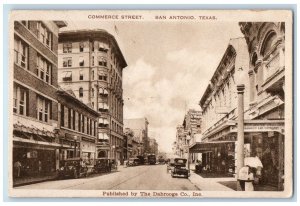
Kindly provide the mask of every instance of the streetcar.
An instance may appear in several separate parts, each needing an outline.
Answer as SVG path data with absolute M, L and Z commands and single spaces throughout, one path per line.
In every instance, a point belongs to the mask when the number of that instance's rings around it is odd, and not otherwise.
M 157 164 L 156 163 L 156 156 L 154 154 L 150 154 L 147 156 L 148 162 L 148 164 L 153 165 Z

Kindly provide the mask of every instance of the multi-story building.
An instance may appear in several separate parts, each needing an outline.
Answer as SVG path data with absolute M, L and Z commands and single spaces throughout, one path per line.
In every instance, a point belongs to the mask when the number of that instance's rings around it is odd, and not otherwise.
M 189 134 L 190 138 L 189 144 L 192 144 L 196 142 L 198 136 L 197 135 L 197 134 L 201 134 L 201 118 L 202 112 L 197 110 L 191 109 L 186 113 L 183 124 L 183 126 L 186 133 Z
M 157 139 L 151 138 L 149 138 L 149 153 L 153 154 L 158 155 L 158 144 L 156 140 Z
M 75 97 L 74 93 L 71 91 L 65 91 L 62 89 L 57 90 L 57 98 L 59 103 L 58 108 L 58 125 L 59 129 L 58 133 L 60 142 L 62 146 L 59 151 L 59 160 L 65 160 L 65 159 L 78 157 L 82 158 L 85 164 L 92 167 L 94 165 L 94 161 L 96 157 L 96 141 L 98 134 L 98 124 L 99 113 Z
M 62 21 L 14 21 L 14 34 L 13 38 L 14 44 L 13 55 L 14 57 L 13 72 L 13 163 L 20 162 L 22 170 L 20 174 L 17 174 L 18 177 L 23 176 L 28 176 L 47 175 L 58 169 L 58 157 L 60 145 L 58 139 L 55 129 L 57 129 L 58 115 L 58 103 L 56 99 L 56 93 L 58 84 L 57 79 L 57 56 L 58 34 L 59 28 L 66 26 L 66 23 Z
M 89 105 L 101 114 L 101 116 L 98 121 L 97 158 L 104 157 L 108 157 L 117 159 L 122 161 L 123 141 L 123 92 L 122 88 L 123 70 L 127 64 L 115 38 L 111 34 L 104 30 L 77 30 L 75 31 L 64 31 L 59 33 L 59 38 L 58 53 L 59 57 L 58 62 L 58 81 L 60 86 L 66 90 L 72 90 L 78 99 L 84 103 Z
M 230 40 L 229 44 L 204 93 L 200 101 L 200 105 L 202 109 L 202 122 L 201 126 L 202 134 L 202 142 L 197 142 L 190 146 L 190 151 L 193 153 L 202 153 L 202 164 L 207 168 L 213 171 L 220 172 L 227 174 L 229 169 L 234 173 L 235 167 L 235 142 L 237 138 L 236 117 L 237 119 L 237 86 L 238 82 L 243 82 L 245 85 L 244 98 L 245 96 L 245 112 L 249 101 L 249 80 L 247 74 L 248 74 L 249 56 L 246 42 L 244 38 L 236 38 Z
M 283 190 L 284 160 L 284 148 L 285 134 L 284 130 L 285 114 L 285 29 L 285 23 L 281 22 L 241 22 L 239 24 L 242 32 L 245 36 L 250 57 L 248 75 L 249 73 L 249 95 L 250 101 L 248 105 L 249 109 L 249 115 L 250 123 L 246 126 L 245 131 L 250 130 L 250 133 L 245 138 L 245 144 L 249 145 L 251 155 L 257 155 L 261 160 L 263 165 L 262 176 L 262 182 L 267 184 L 276 186 L 278 190 Z
M 186 157 L 188 156 L 184 155 L 188 153 L 187 148 L 187 144 L 188 144 L 185 131 L 183 125 L 178 125 L 176 129 L 176 142 L 174 146 L 175 154 L 176 155 L 180 157 Z
M 188 136 L 188 138 L 189 138 L 187 142 L 189 146 L 197 142 L 200 142 L 201 140 L 201 118 L 202 112 L 197 110 L 191 109 L 189 109 L 184 118 L 183 125 L 185 132 Z M 197 153 L 194 153 L 190 155 L 191 161 L 195 162 L 195 160 L 197 160 L 201 158 Z
M 149 153 L 149 146 L 148 127 L 149 123 L 147 119 L 148 118 L 138 118 L 134 119 L 124 119 L 124 128 L 128 128 L 132 130 L 134 133 L 134 140 L 135 138 L 137 142 L 138 141 L 141 146 L 141 154 L 144 155 L 145 153 Z

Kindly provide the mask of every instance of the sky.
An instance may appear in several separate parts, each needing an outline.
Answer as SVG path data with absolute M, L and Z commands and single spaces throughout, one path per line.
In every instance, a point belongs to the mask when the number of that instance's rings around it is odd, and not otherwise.
M 176 138 L 176 127 L 183 123 L 185 113 L 189 109 L 201 110 L 199 102 L 205 90 L 229 43 L 230 38 L 243 37 L 237 22 L 200 22 L 196 23 L 180 22 L 108 22 L 95 22 L 89 23 L 69 20 L 67 27 L 62 30 L 87 29 L 104 29 L 115 36 L 128 65 L 123 71 L 123 81 L 124 117 L 125 119 L 146 117 L 149 122 L 149 136 L 156 139 L 158 143 L 160 151 L 171 152 L 172 144 Z

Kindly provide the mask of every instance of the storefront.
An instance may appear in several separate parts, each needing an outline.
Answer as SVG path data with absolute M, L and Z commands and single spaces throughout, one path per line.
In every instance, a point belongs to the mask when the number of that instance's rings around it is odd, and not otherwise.
M 279 190 L 283 190 L 284 180 L 284 135 L 284 120 L 245 120 L 244 125 L 244 151 L 245 157 L 251 157 L 258 156 L 263 165 L 262 176 L 260 184 L 272 186 Z M 202 153 L 202 164 L 207 167 L 210 171 L 219 172 L 232 170 L 232 159 L 235 160 L 235 148 L 234 143 L 227 145 L 221 142 L 232 141 L 236 143 L 237 137 L 237 125 L 229 121 L 205 135 L 206 142 L 198 142 L 190 148 L 190 152 L 198 153 Z M 225 162 L 225 168 L 223 167 Z
M 235 166 L 235 141 L 216 141 L 212 142 L 197 142 L 192 145 L 189 149 L 190 154 L 201 153 L 202 155 L 202 163 L 203 171 L 215 173 L 222 174 L 225 176 L 232 175 L 234 174 Z
M 20 178 L 24 177 L 45 176 L 54 173 L 58 169 L 59 155 L 59 149 L 62 145 L 56 142 L 57 139 L 55 134 L 52 132 L 44 130 L 40 130 L 36 128 L 32 128 L 22 125 L 14 124 L 13 139 L 13 158 L 14 178 L 18 177 Z M 20 170 L 19 174 L 15 170 Z
M 85 164 L 90 165 L 94 165 L 96 149 L 95 143 L 95 139 L 93 139 L 85 137 L 81 137 L 80 148 L 81 157 L 85 163 Z

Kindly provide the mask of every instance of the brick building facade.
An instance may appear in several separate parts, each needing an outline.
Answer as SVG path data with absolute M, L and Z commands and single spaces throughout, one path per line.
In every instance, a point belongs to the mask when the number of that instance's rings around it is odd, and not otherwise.
M 14 178 L 28 176 L 45 175 L 54 172 L 58 167 L 58 158 L 60 144 L 56 132 L 58 117 L 58 103 L 56 99 L 57 84 L 57 55 L 58 33 L 59 28 L 66 26 L 66 23 L 61 21 L 14 21 L 13 52 L 14 62 L 13 66 L 13 161 L 13 165 L 21 164 L 21 171 L 18 175 L 14 166 Z

